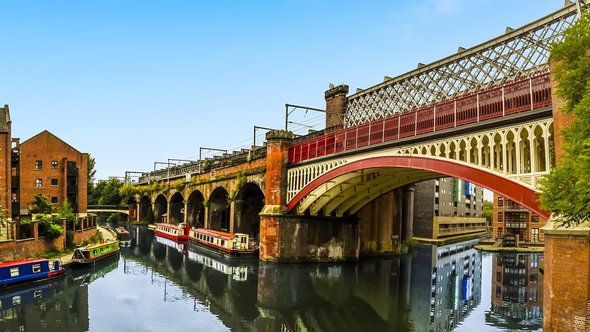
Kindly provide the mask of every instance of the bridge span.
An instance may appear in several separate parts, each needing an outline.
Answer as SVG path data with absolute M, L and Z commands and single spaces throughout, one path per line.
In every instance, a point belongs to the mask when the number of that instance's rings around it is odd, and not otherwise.
M 202 160 L 143 174 L 128 202 L 132 207 L 132 215 L 140 219 L 151 215 L 151 221 L 186 222 L 197 227 L 249 232 L 260 241 L 260 260 L 276 262 L 357 260 L 360 255 L 373 255 L 400 251 L 401 241 L 413 237 L 413 183 L 443 176 L 450 176 L 469 181 L 507 197 L 546 218 L 550 213 L 541 209 L 538 202 L 539 182 L 555 165 L 555 155 L 561 143 L 558 133 L 564 126 L 549 64 L 550 44 L 561 41 L 565 30 L 575 22 L 585 4 L 566 2 L 564 8 L 517 29 L 508 28 L 505 34 L 427 65 L 419 64 L 416 69 L 349 95 L 349 86 L 332 86 L 326 92 L 326 130 L 297 138 L 288 131 L 269 131 L 265 146 L 233 153 L 211 160 Z M 590 294 L 588 273 L 572 282 L 552 282 L 552 273 L 579 267 L 589 271 L 588 255 L 571 265 L 572 260 L 564 252 L 590 253 L 590 246 L 581 240 L 586 233 L 563 233 L 547 228 L 547 275 L 546 292 L 555 295 L 558 301 L 550 297 L 549 302 L 560 303 L 555 308 L 572 305 L 562 294 Z M 586 300 L 575 304 L 579 322 L 590 322 Z M 550 323 L 572 319 L 555 310 L 550 304 L 545 306 Z
M 261 241 L 261 260 L 332 260 L 357 259 L 359 255 L 398 251 L 401 241 L 412 236 L 409 197 L 413 183 L 443 176 L 450 176 L 469 181 L 503 195 L 544 217 L 549 213 L 540 209 L 538 201 L 539 181 L 555 165 L 554 133 L 559 130 L 553 116 L 555 100 L 549 65 L 550 44 L 563 39 L 563 31 L 574 23 L 577 13 L 576 5 L 572 4 L 518 29 L 508 29 L 503 35 L 406 73 L 348 95 L 349 89 L 347 85 L 333 86 L 325 92 L 326 106 L 326 130 L 295 139 L 289 132 L 272 131 L 267 134 L 266 146 L 229 153 L 217 158 L 192 162 L 142 174 L 130 202 L 132 218 L 178 223 L 183 221 L 195 226 L 234 231 L 249 231 Z M 381 204 L 393 215 L 387 223 L 367 211 Z M 367 235 L 365 227 L 379 231 Z M 360 236 L 360 250 L 354 240 Z

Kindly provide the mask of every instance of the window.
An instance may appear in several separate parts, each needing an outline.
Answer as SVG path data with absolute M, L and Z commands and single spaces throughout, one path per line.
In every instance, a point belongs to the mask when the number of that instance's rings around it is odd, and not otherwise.
M 15 267 L 10 269 L 10 275 L 11 277 L 15 277 L 19 276 L 19 268 L 17 267 Z
M 41 179 L 37 178 L 39 179 L 35 179 L 35 188 L 42 188 L 42 179 Z
M 35 169 L 37 170 L 41 170 L 42 168 L 42 160 L 36 160 L 35 163 Z
M 51 168 L 57 168 L 58 166 L 58 162 L 54 160 L 52 160 L 51 163 Z
M 41 272 L 41 268 L 40 264 L 36 264 L 32 266 L 32 271 L 33 273 L 37 273 Z
M 536 214 L 532 214 L 531 217 L 531 222 L 534 223 L 538 223 L 539 221 L 539 216 Z
M 51 179 L 51 186 L 58 186 L 58 179 Z
M 502 197 L 498 197 L 498 207 L 502 207 L 504 204 L 504 198 Z
M 502 212 L 498 212 L 498 223 L 503 223 L 504 215 Z
M 539 229 L 535 228 L 532 228 L 531 231 L 531 242 L 538 242 L 539 240 Z
M 54 204 L 58 204 L 58 197 L 54 196 L 52 196 L 51 199 L 51 203 Z

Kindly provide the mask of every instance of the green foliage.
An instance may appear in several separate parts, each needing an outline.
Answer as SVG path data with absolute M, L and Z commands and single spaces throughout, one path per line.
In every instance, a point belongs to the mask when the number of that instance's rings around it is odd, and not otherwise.
M 560 220 L 567 225 L 578 224 L 590 216 L 590 14 L 585 12 L 566 32 L 563 41 L 553 45 L 551 56 L 556 65 L 552 72 L 558 84 L 557 89 L 557 95 L 566 102 L 562 111 L 573 116 L 573 122 L 571 127 L 561 132 L 563 136 L 565 154 L 559 161 L 559 166 L 552 169 L 551 173 L 544 178 L 542 182 L 541 206 L 555 214 L 565 217 Z
M 119 188 L 119 195 L 122 197 L 128 197 L 133 195 L 138 194 L 141 192 L 140 187 L 144 187 L 142 186 L 135 186 L 131 184 L 127 183 L 122 185 L 124 186 Z
M 66 219 L 66 221 L 72 222 L 76 220 L 76 215 L 73 210 L 68 200 L 66 200 L 56 209 L 57 215 L 58 213 L 58 218 L 63 219 L 61 218 Z
M 95 158 L 90 155 L 89 155 L 88 159 L 87 168 L 87 193 L 88 197 L 92 196 L 94 190 L 94 186 L 96 174 L 95 166 L 96 164 Z
M 34 200 L 30 203 L 35 206 L 29 211 L 33 214 L 49 214 L 54 212 L 54 208 L 47 197 L 41 194 L 36 194 Z
M 172 187 L 178 191 L 181 191 L 184 187 L 184 181 L 182 180 L 175 180 L 171 185 Z
M 111 178 L 107 180 L 102 180 L 98 181 L 93 192 L 92 200 L 89 199 L 89 204 L 100 205 L 118 205 L 122 202 L 124 195 L 120 194 L 123 183 L 121 180 L 115 178 Z
M 486 219 L 487 221 L 491 222 L 492 218 L 493 210 L 493 203 L 489 201 L 484 201 L 483 204 L 483 215 Z
M 34 220 L 38 222 L 40 235 L 44 236 L 48 238 L 55 238 L 63 234 L 64 230 L 61 224 L 60 219 L 58 215 L 46 214 L 34 214 Z
M 89 244 L 98 243 L 102 241 L 103 240 L 103 236 L 101 232 L 98 230 L 97 229 L 96 233 L 86 240 L 85 240 L 80 244 L 84 246 Z
M 410 238 L 403 241 L 401 245 L 401 253 L 403 254 L 407 254 L 418 242 L 414 238 Z

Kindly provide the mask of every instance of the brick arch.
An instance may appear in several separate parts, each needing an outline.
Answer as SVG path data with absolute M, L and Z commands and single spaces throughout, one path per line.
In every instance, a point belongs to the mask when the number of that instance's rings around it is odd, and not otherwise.
M 311 182 L 295 195 L 287 205 L 287 209 L 291 211 L 307 196 L 322 185 L 348 174 L 364 170 L 393 168 L 422 171 L 426 177 L 429 172 L 441 176 L 449 176 L 465 180 L 486 188 L 512 200 L 545 218 L 549 217 L 548 211 L 542 210 L 538 202 L 538 194 L 531 189 L 506 177 L 467 165 L 446 160 L 423 157 L 391 156 L 383 156 L 379 157 L 372 157 L 348 163 L 332 170 L 320 176 Z

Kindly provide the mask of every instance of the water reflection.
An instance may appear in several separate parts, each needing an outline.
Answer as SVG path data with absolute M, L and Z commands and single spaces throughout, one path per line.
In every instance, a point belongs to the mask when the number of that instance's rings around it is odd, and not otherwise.
M 70 271 L 67 278 L 16 292 L 4 292 L 0 297 L 0 330 L 5 331 L 116 331 L 136 330 L 143 331 L 201 330 L 223 331 L 451 331 L 481 303 L 482 291 L 492 291 L 491 309 L 479 321 L 477 326 L 494 325 L 500 329 L 530 327 L 535 328 L 539 322 L 542 298 L 542 279 L 538 271 L 543 256 L 508 255 L 484 257 L 473 248 L 475 240 L 444 246 L 417 246 L 411 256 L 365 259 L 358 263 L 340 264 L 288 264 L 280 265 L 259 263 L 255 260 L 228 261 L 189 250 L 159 238 L 146 228 L 129 226 L 132 239 L 130 247 L 122 249 L 120 258 L 88 270 Z M 482 274 L 493 274 L 492 285 L 482 285 Z M 481 270 L 488 265 L 492 270 Z
M 486 322 L 502 328 L 523 330 L 538 329 L 542 328 L 543 277 L 538 268 L 543 265 L 543 255 L 533 254 L 504 253 L 493 256 L 491 298 L 491 309 L 486 315 Z

